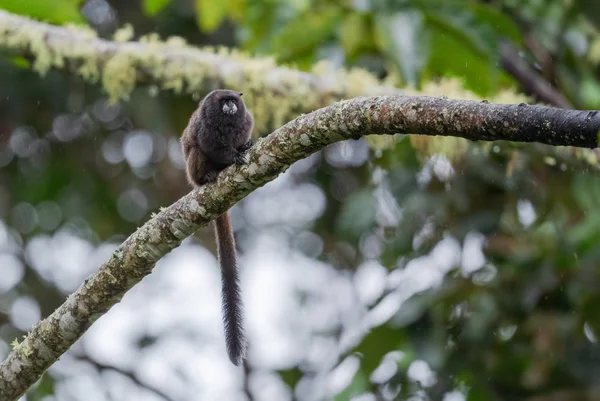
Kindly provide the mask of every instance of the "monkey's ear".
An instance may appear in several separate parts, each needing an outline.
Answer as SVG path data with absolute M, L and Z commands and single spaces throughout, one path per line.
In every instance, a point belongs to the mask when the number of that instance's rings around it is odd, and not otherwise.
M 240 92 L 239 95 L 240 97 L 243 96 L 243 93 Z

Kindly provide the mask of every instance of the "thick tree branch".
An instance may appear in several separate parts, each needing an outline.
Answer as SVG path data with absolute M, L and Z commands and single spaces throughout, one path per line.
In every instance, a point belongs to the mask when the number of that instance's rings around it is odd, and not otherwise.
M 581 111 L 524 105 L 500 105 L 483 102 L 451 100 L 443 98 L 398 96 L 394 97 L 361 97 L 341 102 L 295 119 L 259 141 L 249 152 L 249 163 L 243 166 L 232 166 L 219 175 L 217 182 L 193 191 L 156 215 L 122 243 L 107 262 L 93 274 L 50 316 L 38 323 L 0 366 L 0 400 L 11 401 L 18 399 L 90 326 L 94 321 L 122 299 L 123 294 L 151 272 L 157 261 L 180 244 L 184 239 L 228 209 L 251 192 L 277 177 L 293 163 L 337 141 L 355 139 L 368 134 L 388 134 L 407 133 L 461 137 L 473 140 L 505 140 L 527 142 L 535 141 L 548 144 L 594 148 L 598 146 L 600 115 L 597 111 Z

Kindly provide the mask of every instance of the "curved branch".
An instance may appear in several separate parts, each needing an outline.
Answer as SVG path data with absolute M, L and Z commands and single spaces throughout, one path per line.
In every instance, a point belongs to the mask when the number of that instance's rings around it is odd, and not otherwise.
M 597 148 L 600 125 L 600 114 L 596 111 L 579 111 L 527 105 L 501 105 L 484 102 L 451 100 L 444 98 L 399 96 L 395 97 L 361 97 L 341 102 L 295 119 L 259 141 L 249 151 L 249 163 L 243 166 L 232 166 L 220 174 L 217 181 L 193 191 L 156 215 L 122 243 L 107 262 L 93 274 L 53 313 L 34 327 L 21 344 L 15 347 L 0 367 L 0 400 L 13 401 L 20 397 L 95 321 L 121 299 L 124 294 L 150 272 L 158 260 L 179 245 L 187 237 L 225 211 L 254 190 L 275 178 L 293 163 L 337 141 L 356 139 L 368 134 L 386 134 L 409 133 L 431 135 L 455 136 L 475 140 L 504 140 Z

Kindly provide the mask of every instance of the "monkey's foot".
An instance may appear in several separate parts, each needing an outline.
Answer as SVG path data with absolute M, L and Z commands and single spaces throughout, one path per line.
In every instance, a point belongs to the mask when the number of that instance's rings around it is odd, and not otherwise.
M 249 140 L 239 148 L 238 149 L 239 152 L 244 152 L 251 148 L 254 144 L 254 141 L 251 139 Z
M 210 183 L 216 181 L 218 174 L 218 172 L 213 170 L 206 172 L 202 180 L 203 181 L 202 184 Z
M 234 163 L 237 165 L 242 165 L 247 163 L 247 155 L 245 151 L 244 152 L 240 152 L 234 156 Z

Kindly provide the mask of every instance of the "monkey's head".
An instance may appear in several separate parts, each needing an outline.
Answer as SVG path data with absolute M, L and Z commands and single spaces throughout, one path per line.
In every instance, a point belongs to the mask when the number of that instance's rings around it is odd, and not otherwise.
M 245 114 L 245 106 L 242 99 L 242 93 L 231 90 L 218 89 L 211 92 L 207 95 L 203 101 L 205 106 L 210 110 L 209 113 L 214 116 L 221 113 L 227 116 L 234 116 L 238 114 L 242 116 Z

